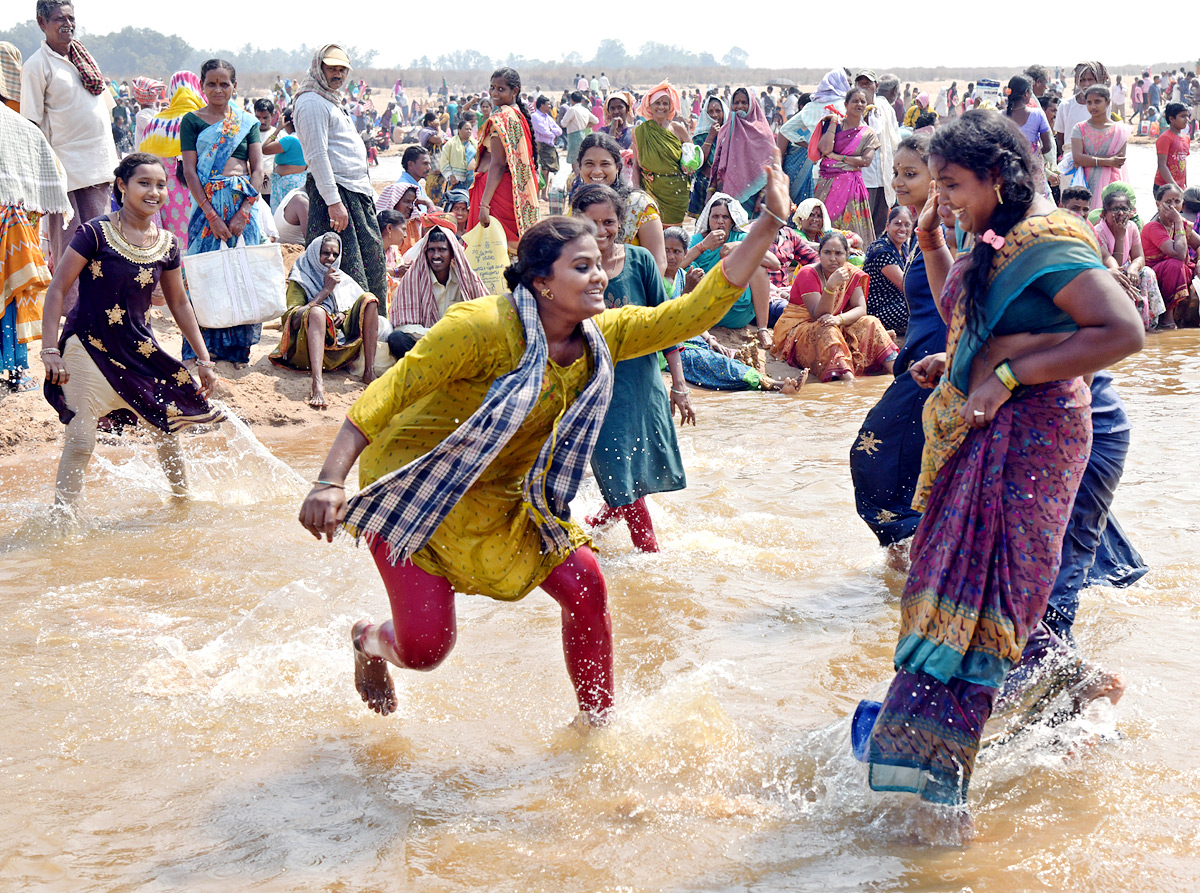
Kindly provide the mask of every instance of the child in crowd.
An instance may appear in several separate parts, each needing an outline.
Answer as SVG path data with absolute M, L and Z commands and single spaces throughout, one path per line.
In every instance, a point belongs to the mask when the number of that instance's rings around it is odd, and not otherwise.
M 1095 84 L 1085 90 L 1085 105 L 1090 118 L 1075 124 L 1069 135 L 1073 160 L 1085 173 L 1087 184 L 1092 193 L 1093 209 L 1099 209 L 1103 190 L 1111 183 L 1124 180 L 1124 166 L 1128 133 L 1124 125 L 1113 121 L 1110 114 L 1110 91 L 1103 84 Z
M 1164 119 L 1168 126 L 1156 140 L 1156 147 L 1158 164 L 1154 182 L 1155 187 L 1169 184 L 1175 186 L 1182 192 L 1187 188 L 1186 177 L 1186 168 L 1190 147 L 1190 140 L 1184 134 L 1191 119 L 1191 110 L 1181 102 L 1172 102 L 1167 105 L 1164 111 Z
M 1061 192 L 1061 207 L 1076 214 L 1086 220 L 1091 207 L 1092 191 L 1085 186 L 1069 186 Z

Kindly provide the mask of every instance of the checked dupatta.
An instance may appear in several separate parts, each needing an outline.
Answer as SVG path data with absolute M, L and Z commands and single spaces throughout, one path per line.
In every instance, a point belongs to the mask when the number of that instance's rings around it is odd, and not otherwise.
M 378 536 L 388 544 L 390 563 L 404 562 L 428 542 L 445 517 L 515 434 L 539 398 L 549 351 L 532 292 L 520 285 L 512 294 L 525 331 L 526 349 L 516 369 L 494 381 L 481 405 L 464 423 L 429 453 L 375 481 L 351 499 L 343 526 L 356 538 Z M 567 409 L 546 440 L 523 484 L 524 501 L 548 551 L 565 551 L 571 546 L 565 523 L 570 517 L 569 507 L 590 458 L 612 395 L 613 365 L 607 344 L 594 320 L 585 320 L 580 324 L 593 358 L 594 371 L 580 397 Z

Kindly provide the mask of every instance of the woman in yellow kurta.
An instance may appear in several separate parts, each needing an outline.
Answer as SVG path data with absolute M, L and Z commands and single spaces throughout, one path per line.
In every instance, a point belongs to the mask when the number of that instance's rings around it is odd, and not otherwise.
M 686 297 L 651 308 L 630 306 L 605 311 L 606 278 L 590 220 L 554 217 L 536 224 L 521 239 L 516 263 L 505 272 L 513 293 L 456 304 L 390 372 L 371 385 L 351 410 L 300 513 L 301 522 L 313 535 L 331 538 L 341 524 L 368 541 L 391 601 L 392 620 L 376 625 L 360 620 L 352 629 L 358 691 L 371 708 L 384 715 L 395 709 L 396 699 L 386 662 L 413 669 L 433 669 L 448 655 L 455 642 L 454 592 L 517 600 L 539 585 L 563 607 L 563 649 L 580 708 L 593 721 L 601 721 L 613 704 L 612 640 L 604 580 L 587 538 L 568 510 L 608 406 L 613 362 L 650 353 L 702 332 L 722 317 L 760 263 L 788 209 L 787 182 L 776 155 L 768 176 L 767 208 L 741 244 Z M 360 493 L 347 505 L 343 480 L 360 453 Z

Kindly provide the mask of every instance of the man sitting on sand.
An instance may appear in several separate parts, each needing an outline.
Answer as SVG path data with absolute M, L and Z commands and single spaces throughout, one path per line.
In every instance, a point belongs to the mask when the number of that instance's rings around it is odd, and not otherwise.
M 389 309 L 389 320 L 394 328 L 387 338 L 389 350 L 399 360 L 442 317 L 451 304 L 488 295 L 488 291 L 469 264 L 453 230 L 446 226 L 438 225 L 431 228 L 414 247 L 415 259 L 398 284 Z

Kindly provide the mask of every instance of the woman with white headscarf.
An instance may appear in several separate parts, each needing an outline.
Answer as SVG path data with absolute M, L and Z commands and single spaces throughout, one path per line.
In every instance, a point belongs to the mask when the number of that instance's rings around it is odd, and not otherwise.
M 743 206 L 731 196 L 724 193 L 716 193 L 710 199 L 697 219 L 696 229 L 687 252 L 680 264 L 683 269 L 693 263 L 707 272 L 717 265 L 734 244 L 745 239 L 748 216 Z M 768 252 L 751 278 L 748 288 L 716 325 L 731 328 L 740 328 L 755 322 L 759 343 L 765 348 L 770 347 L 769 311 L 770 289 L 769 272 L 780 270 L 780 263 L 773 253 Z
M 365 291 L 353 278 L 341 271 L 342 239 L 336 232 L 328 232 L 311 242 L 292 268 L 287 285 L 287 309 L 281 321 L 282 332 L 279 346 L 269 357 L 275 364 L 312 372 L 312 390 L 308 404 L 321 410 L 328 406 L 323 387 L 323 372 L 347 367 L 362 351 L 365 361 L 363 383 L 374 381 L 374 362 L 378 341 L 379 314 L 377 297 Z

